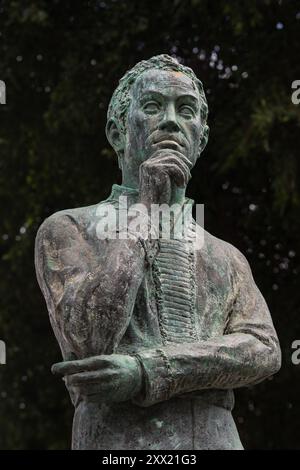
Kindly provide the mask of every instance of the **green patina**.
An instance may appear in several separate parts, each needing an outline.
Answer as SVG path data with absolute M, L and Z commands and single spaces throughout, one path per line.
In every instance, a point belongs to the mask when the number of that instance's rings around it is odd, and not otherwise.
M 119 196 L 128 196 L 128 208 L 139 202 L 147 209 L 154 203 L 170 206 L 175 202 L 183 209 L 190 203 L 185 194 L 191 171 L 208 140 L 207 105 L 202 85 L 192 70 L 180 64 L 172 57 L 161 55 L 139 63 L 121 79 L 109 106 L 106 134 L 118 157 L 123 179 L 121 186 L 114 185 L 111 196 L 105 201 L 93 206 L 61 211 L 45 221 L 39 230 L 36 242 L 36 266 L 39 283 L 46 299 L 52 325 L 63 355 L 63 362 L 53 366 L 53 372 L 64 377 L 75 408 L 72 447 L 78 449 L 237 449 L 242 447 L 231 413 L 234 401 L 232 389 L 257 383 L 280 368 L 280 348 L 267 305 L 255 284 L 247 261 L 237 249 L 205 231 L 203 246 L 199 247 L 193 235 L 198 224 L 190 219 L 188 234 L 182 239 L 173 238 L 154 240 L 133 229 L 129 239 L 99 238 L 96 228 L 99 221 L 99 207 L 114 207 L 119 215 Z

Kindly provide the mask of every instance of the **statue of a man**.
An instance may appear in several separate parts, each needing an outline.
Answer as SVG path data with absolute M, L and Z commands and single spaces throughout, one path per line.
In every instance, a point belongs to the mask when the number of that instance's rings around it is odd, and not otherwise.
M 122 185 L 114 185 L 108 200 L 92 206 L 61 211 L 46 219 L 39 230 L 36 241 L 36 267 L 38 280 L 46 300 L 52 326 L 62 352 L 64 362 L 54 365 L 53 372 L 63 376 L 75 408 L 72 445 L 75 449 L 241 449 L 242 445 L 231 413 L 234 403 L 233 388 L 256 384 L 279 370 L 281 360 L 280 347 L 267 306 L 254 281 L 247 260 L 236 248 L 204 231 L 204 242 L 199 250 L 192 235 L 197 229 L 194 219 L 184 237 L 161 238 L 156 226 L 148 237 L 132 225 L 129 237 L 112 237 L 99 233 L 99 221 L 105 209 L 121 214 L 120 196 L 127 201 L 127 212 L 137 202 L 148 210 L 154 204 L 178 205 L 183 209 L 192 207 L 192 201 L 184 196 L 191 170 L 207 143 L 208 135 L 207 116 L 208 108 L 202 85 L 193 72 L 168 55 L 160 55 L 139 63 L 122 78 L 111 99 L 106 130 L 108 140 L 117 154 L 123 178 Z M 146 209 L 142 217 L 151 225 Z

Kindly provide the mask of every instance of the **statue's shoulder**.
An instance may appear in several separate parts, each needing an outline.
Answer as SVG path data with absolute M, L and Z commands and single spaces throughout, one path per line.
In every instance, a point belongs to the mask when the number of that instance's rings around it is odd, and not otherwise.
M 250 269 L 249 264 L 244 254 L 236 247 L 230 243 L 213 235 L 205 230 L 204 233 L 204 240 L 203 249 L 205 254 L 211 261 L 215 261 L 217 265 L 225 265 L 234 269 L 235 271 L 248 270 Z
M 68 230 L 72 230 L 72 228 L 76 228 L 80 231 L 87 224 L 89 219 L 93 213 L 96 209 L 97 205 L 93 205 L 91 206 L 60 210 L 54 213 L 45 219 L 39 228 L 38 232 L 38 236 L 42 235 L 47 238 L 51 237 L 57 237 L 61 234 L 66 237 Z
M 77 234 L 82 234 L 85 239 L 92 230 L 90 228 L 95 226 L 99 220 L 99 218 L 103 212 L 103 207 L 110 205 L 112 202 L 109 197 L 108 199 L 92 205 L 70 209 L 66 209 L 56 212 L 45 219 L 39 228 L 36 238 L 50 239 L 58 241 Z

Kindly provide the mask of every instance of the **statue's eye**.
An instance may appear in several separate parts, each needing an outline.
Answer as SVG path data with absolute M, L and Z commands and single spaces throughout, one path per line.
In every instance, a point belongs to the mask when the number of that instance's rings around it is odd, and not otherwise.
M 157 113 L 160 109 L 160 107 L 158 103 L 154 101 L 148 101 L 150 102 L 145 103 L 143 107 L 143 109 L 146 113 L 153 114 Z
M 187 105 L 181 105 L 179 109 L 180 114 L 184 116 L 185 117 L 191 118 L 194 117 L 195 113 L 195 112 L 192 107 L 191 107 Z

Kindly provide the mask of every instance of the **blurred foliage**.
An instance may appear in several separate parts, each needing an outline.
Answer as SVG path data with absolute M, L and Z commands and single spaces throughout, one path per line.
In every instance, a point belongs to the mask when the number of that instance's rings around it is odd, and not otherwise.
M 0 105 L 0 244 L 1 256 L 0 279 L 0 337 L 7 343 L 7 366 L 0 366 L 0 449 L 41 448 L 68 448 L 70 444 L 72 409 L 64 385 L 50 374 L 50 365 L 61 357 L 49 323 L 45 304 L 36 282 L 33 261 L 34 239 L 38 227 L 47 216 L 60 209 L 93 204 L 108 196 L 112 182 L 121 181 L 116 159 L 105 138 L 106 108 L 113 90 L 124 72 L 139 60 L 161 53 L 175 54 L 184 64 L 191 66 L 204 83 L 209 103 L 211 135 L 208 146 L 194 170 L 188 195 L 198 202 L 205 202 L 205 229 L 237 246 L 248 258 L 258 285 L 268 302 L 281 343 L 283 354 L 283 368 L 274 378 L 254 387 L 237 391 L 236 419 L 243 442 L 247 448 L 300 448 L 299 368 L 291 363 L 291 341 L 300 338 L 299 305 L 300 244 L 299 189 L 300 107 L 291 103 L 291 83 L 300 77 L 300 4 L 295 1 L 254 1 L 164 0 L 157 5 L 151 0 L 61 1 L 5 1 L 0 1 L 0 77 L 7 85 L 7 105 Z

